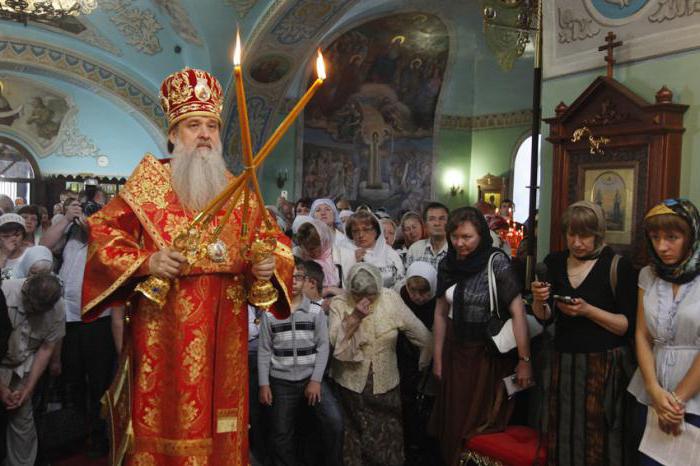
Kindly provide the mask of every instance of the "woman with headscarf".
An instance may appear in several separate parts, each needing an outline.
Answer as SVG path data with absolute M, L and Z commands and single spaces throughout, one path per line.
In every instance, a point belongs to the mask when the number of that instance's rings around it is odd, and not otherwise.
M 347 283 L 347 275 L 354 264 L 360 262 L 370 263 L 379 268 L 383 281 L 383 286 L 391 288 L 403 278 L 405 269 L 398 253 L 387 244 L 384 238 L 381 224 L 372 212 L 365 210 L 360 210 L 352 215 L 346 225 L 346 233 L 347 239 L 339 249 L 339 263 L 343 276 L 343 283 Z
M 639 367 L 632 379 L 629 390 L 641 404 L 638 423 L 643 430 L 648 416 L 653 411 L 656 415 L 659 428 L 667 434 L 679 435 L 685 422 L 700 428 L 700 313 L 698 309 L 700 297 L 700 216 L 696 208 L 690 201 L 683 199 L 669 199 L 651 209 L 645 217 L 644 226 L 651 264 L 641 270 L 638 283 L 639 291 L 636 330 L 636 345 Z M 661 464 L 641 454 L 640 465 L 644 466 Z
M 434 455 L 432 442 L 428 438 L 426 429 L 428 417 L 434 400 L 435 383 L 429 370 L 418 370 L 419 349 L 404 336 L 399 334 L 397 349 L 404 433 L 404 445 L 412 461 L 406 464 L 422 465 L 431 463 L 428 458 Z M 408 267 L 405 280 L 397 289 L 404 303 L 429 330 L 433 328 L 437 283 L 437 272 L 434 266 L 427 262 L 415 261 Z
M 341 293 L 340 285 L 341 287 L 339 272 L 334 260 L 338 255 L 337 248 L 333 242 L 333 234 L 329 227 L 321 221 L 309 216 L 297 216 L 293 223 L 292 229 L 295 241 L 297 245 L 294 249 L 294 254 L 300 257 L 304 260 L 312 260 L 322 266 L 324 274 L 323 287 L 323 296 L 334 295 Z
M 439 441 L 443 460 L 450 466 L 458 464 L 464 442 L 476 434 L 504 430 L 514 406 L 508 398 L 502 379 L 515 373 L 516 383 L 525 388 L 532 383 L 529 340 L 524 306 L 507 257 L 502 251 L 492 246 L 492 239 L 484 216 L 474 207 L 462 207 L 451 212 L 446 227 L 448 251 L 438 266 L 437 300 L 433 328 L 435 340 L 433 371 L 436 378 L 441 381 L 430 422 L 430 431 Z M 500 355 L 491 345 L 486 326 L 491 318 L 488 278 L 488 264 L 493 255 L 492 266 L 498 294 L 498 309 L 500 316 L 511 316 L 518 351 Z
M 562 232 L 565 237 L 567 250 L 552 253 L 545 258 L 548 271 L 542 282 L 533 282 L 533 310 L 538 317 L 545 320 L 554 319 L 554 345 L 549 392 L 547 443 L 549 464 L 563 466 L 578 464 L 583 465 L 623 465 L 629 462 L 632 451 L 627 451 L 623 434 L 629 413 L 625 414 L 625 388 L 629 380 L 630 349 L 626 338 L 634 327 L 634 315 L 637 301 L 636 290 L 636 275 L 631 264 L 605 244 L 606 221 L 601 206 L 587 201 L 580 201 L 569 206 L 562 218 Z
M 399 387 L 399 378 L 396 355 L 396 341 L 399 333 L 405 334 L 410 341 L 421 349 L 419 364 L 422 368 L 428 365 L 432 352 L 432 338 L 429 331 L 402 301 L 398 293 L 382 286 L 383 279 L 378 268 L 370 263 L 356 263 L 348 273 L 346 293 L 335 297 L 331 302 L 329 320 L 330 332 L 330 342 L 334 349 L 331 362 L 331 377 L 337 382 L 346 420 L 344 451 L 345 466 L 398 466 L 404 464 L 404 458 Z
M 333 232 L 335 245 L 343 245 L 345 238 L 343 231 L 343 224 L 340 219 L 339 214 L 334 202 L 330 199 L 325 198 L 321 198 L 313 201 L 311 205 L 310 214 L 312 217 L 321 221 L 327 225 Z

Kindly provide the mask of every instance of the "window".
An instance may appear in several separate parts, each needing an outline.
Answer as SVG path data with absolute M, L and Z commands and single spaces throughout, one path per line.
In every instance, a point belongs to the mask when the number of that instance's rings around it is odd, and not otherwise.
M 31 195 L 31 184 L 35 177 L 35 172 L 32 164 L 25 153 L 21 148 L 10 142 L 0 141 L 0 194 L 4 194 L 10 197 L 14 201 L 18 198 L 23 198 L 28 205 L 32 202 Z
M 532 136 L 528 136 L 522 142 L 518 148 L 515 157 L 513 169 L 513 200 L 515 205 L 514 220 L 520 223 L 525 223 L 529 214 L 529 199 L 530 171 Z M 537 185 L 540 186 L 541 174 L 541 147 L 542 139 L 540 135 L 540 140 L 538 162 L 538 168 Z M 537 192 L 537 208 L 539 208 L 540 189 Z

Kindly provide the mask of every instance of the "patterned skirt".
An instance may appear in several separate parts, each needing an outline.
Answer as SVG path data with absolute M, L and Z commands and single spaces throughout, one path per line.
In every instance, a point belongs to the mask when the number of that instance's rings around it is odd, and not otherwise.
M 400 392 L 398 386 L 383 394 L 373 394 L 373 378 L 371 370 L 363 393 L 357 393 L 338 385 L 345 423 L 345 430 L 343 450 L 343 460 L 345 466 L 400 466 L 404 464 L 404 452 Z
M 516 363 L 513 357 L 493 354 L 485 342 L 463 342 L 456 340 L 450 319 L 448 319 L 445 345 L 443 351 L 442 376 L 429 425 L 429 433 L 439 440 L 441 454 L 445 463 L 450 466 L 458 464 L 466 441 L 474 435 L 502 431 L 508 423 L 514 404 L 514 400 L 509 400 L 502 379 L 513 374 Z
M 634 463 L 635 458 L 631 425 L 634 417 L 631 398 L 626 392 L 630 376 L 631 352 L 626 346 L 598 353 L 564 353 L 554 352 L 552 358 L 547 419 L 548 423 L 547 435 L 548 461 L 549 466 L 621 466 Z

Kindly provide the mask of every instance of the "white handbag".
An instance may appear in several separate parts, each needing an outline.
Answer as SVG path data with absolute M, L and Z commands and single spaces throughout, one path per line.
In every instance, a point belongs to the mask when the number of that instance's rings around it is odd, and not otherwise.
M 503 322 L 498 309 L 498 293 L 496 280 L 492 262 L 496 254 L 500 254 L 500 252 L 495 252 L 490 256 L 487 267 L 490 309 L 492 321 L 496 318 L 503 323 L 499 331 L 495 332 L 489 324 L 489 330 L 494 344 L 500 353 L 506 353 L 517 347 L 513 328 L 512 317 Z M 526 320 L 528 327 L 529 338 L 532 338 L 542 333 L 543 327 L 533 315 L 526 314 Z

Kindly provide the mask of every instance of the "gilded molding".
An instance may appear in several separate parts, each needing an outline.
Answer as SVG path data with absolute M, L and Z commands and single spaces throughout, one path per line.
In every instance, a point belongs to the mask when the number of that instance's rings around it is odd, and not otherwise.
M 105 10 L 114 13 L 110 16 L 110 20 L 119 29 L 127 43 L 141 52 L 149 55 L 153 55 L 163 51 L 156 33 L 164 28 L 157 20 L 153 11 L 141 9 L 132 6 L 132 0 L 100 0 L 100 7 Z
M 439 125 L 441 129 L 452 129 L 471 130 L 504 128 L 528 125 L 532 123 L 532 112 L 529 108 L 512 112 L 488 114 L 477 115 L 473 116 L 442 115 Z
M 156 98 L 139 84 L 135 83 L 132 79 L 104 65 L 75 53 L 44 43 L 26 40 L 4 38 L 0 36 L 0 67 L 11 68 L 16 67 L 24 71 L 29 67 L 50 72 L 51 75 L 59 75 L 70 78 L 75 78 L 85 87 L 85 82 L 92 84 L 123 101 L 131 108 L 134 108 L 144 115 L 155 127 L 162 129 L 166 127 L 164 114 Z

